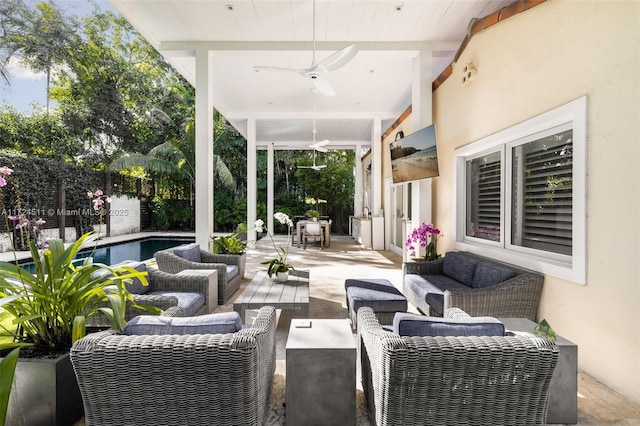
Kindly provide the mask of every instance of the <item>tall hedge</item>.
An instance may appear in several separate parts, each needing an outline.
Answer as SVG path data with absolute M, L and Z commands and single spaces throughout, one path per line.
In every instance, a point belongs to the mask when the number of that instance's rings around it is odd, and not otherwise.
M 44 228 L 57 228 L 60 217 L 64 212 L 59 202 L 59 192 L 63 184 L 65 195 L 64 211 L 82 211 L 92 207 L 86 192 L 100 188 L 104 190 L 105 180 L 105 173 L 86 169 L 75 165 L 42 158 L 32 158 L 18 155 L 0 154 L 0 167 L 5 166 L 13 169 L 12 175 L 7 179 L 8 183 L 2 190 L 2 207 L 0 225 L 0 229 L 5 229 L 5 215 L 14 215 L 22 212 L 16 210 L 17 205 L 31 218 L 43 218 L 46 222 Z M 89 222 L 91 218 L 81 215 L 66 215 L 66 226 L 85 227 Z

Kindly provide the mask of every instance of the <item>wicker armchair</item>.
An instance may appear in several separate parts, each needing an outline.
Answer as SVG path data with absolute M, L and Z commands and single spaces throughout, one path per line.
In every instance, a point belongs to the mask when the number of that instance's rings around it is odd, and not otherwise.
M 217 305 L 217 281 L 212 282 L 208 276 L 197 274 L 187 274 L 175 275 L 160 271 L 154 268 L 148 268 L 140 262 L 132 262 L 138 268 L 143 267 L 148 273 L 146 286 L 138 285 L 129 287 L 135 303 L 139 305 L 155 307 L 163 310 L 163 315 L 177 317 L 201 315 L 213 312 Z M 110 323 L 104 315 L 98 314 L 87 319 L 87 325 L 92 327 L 105 328 L 109 327 Z M 125 320 L 130 320 L 136 316 L 150 313 L 146 310 L 135 307 L 128 302 L 125 309 Z M 108 302 L 100 302 L 100 306 L 109 307 Z M 136 288 L 145 289 L 142 294 L 137 293 Z M 202 295 L 202 297 L 194 298 L 194 294 Z
M 362 370 L 362 382 L 372 423 L 381 426 L 426 425 L 546 425 L 549 385 L 558 359 L 558 348 L 554 343 L 534 335 L 487 337 L 402 337 L 383 330 L 370 307 L 363 307 L 358 310 L 358 332 Z
M 86 425 L 134 425 L 138 426 L 175 425 L 205 426 L 216 425 L 259 425 L 265 422 L 275 365 L 275 345 L 276 315 L 274 307 L 262 307 L 251 327 L 230 334 L 124 336 L 112 330 L 90 334 L 74 343 L 70 355 L 84 404 Z
M 475 288 L 462 286 L 448 289 L 444 291 L 444 304 L 442 308 L 428 305 L 423 295 L 416 294 L 412 289 L 407 287 L 407 280 L 403 278 L 404 286 L 403 293 L 409 302 L 415 306 L 422 312 L 428 315 L 442 317 L 448 308 L 459 307 L 472 316 L 491 316 L 501 318 L 527 318 L 537 323 L 538 310 L 545 276 L 536 272 L 467 252 L 463 253 L 468 256 L 510 269 L 515 275 L 506 281 L 484 288 Z M 426 275 L 441 275 L 443 271 L 443 258 L 434 261 L 420 262 L 407 262 L 403 264 L 403 277 L 409 274 Z
M 185 259 L 173 253 L 171 249 L 156 252 L 154 256 L 157 262 L 158 268 L 162 271 L 174 274 L 186 269 L 209 269 L 218 271 L 218 304 L 223 305 L 240 286 L 244 276 L 246 264 L 246 252 L 240 255 L 224 254 L 215 254 L 205 250 L 200 249 L 201 262 L 196 262 Z M 230 278 L 227 269 L 227 265 L 236 265 L 238 269 L 238 273 Z
M 171 310 L 176 313 L 172 316 L 188 316 L 208 314 L 214 311 L 217 306 L 217 283 L 210 283 L 209 278 L 203 275 L 189 275 L 185 274 L 177 275 L 171 274 L 154 269 L 148 269 L 148 284 L 149 288 L 148 293 L 142 294 L 133 294 L 134 301 L 140 305 L 149 305 L 157 307 L 165 311 Z M 204 303 L 195 313 L 185 312 L 178 306 L 178 302 L 175 296 L 178 293 L 198 293 L 203 295 Z M 128 320 L 138 315 L 148 314 L 148 312 L 127 306 L 126 319 Z

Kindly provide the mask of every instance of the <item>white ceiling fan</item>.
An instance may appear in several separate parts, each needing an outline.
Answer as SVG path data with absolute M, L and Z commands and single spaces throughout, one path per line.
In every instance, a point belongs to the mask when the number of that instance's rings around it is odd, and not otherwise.
M 332 54 L 318 63 L 316 63 L 316 9 L 315 0 L 313 2 L 313 53 L 311 66 L 309 68 L 295 69 L 281 67 L 263 66 L 254 66 L 255 70 L 263 69 L 268 70 L 294 72 L 312 81 L 312 92 L 316 93 L 320 93 L 328 97 L 335 96 L 336 92 L 326 78 L 327 72 L 336 70 L 345 65 L 357 54 L 358 50 L 354 43 Z
M 323 140 L 316 143 L 316 133 L 317 133 L 315 116 L 313 122 L 313 143 L 309 145 L 313 150 L 313 166 L 298 166 L 298 168 L 309 168 L 315 170 L 320 170 L 326 167 L 326 164 L 322 165 L 316 165 L 316 152 L 328 152 L 328 150 L 323 147 L 331 142 L 328 140 Z M 314 99 L 314 112 L 315 110 L 315 97 Z
M 317 171 L 323 169 L 327 167 L 327 165 L 326 164 L 318 165 L 316 163 L 316 150 L 314 150 L 313 153 L 313 165 L 311 166 L 298 166 L 298 168 L 305 169 L 312 169 Z

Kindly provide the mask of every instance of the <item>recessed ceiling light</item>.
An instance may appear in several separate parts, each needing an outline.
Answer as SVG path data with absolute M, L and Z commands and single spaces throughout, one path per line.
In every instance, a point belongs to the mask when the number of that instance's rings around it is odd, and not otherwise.
M 398 11 L 398 12 L 402 10 L 404 6 L 401 4 L 395 6 L 395 10 Z
M 234 10 L 234 6 L 231 4 L 226 4 L 225 7 L 226 7 L 228 11 L 232 11 Z

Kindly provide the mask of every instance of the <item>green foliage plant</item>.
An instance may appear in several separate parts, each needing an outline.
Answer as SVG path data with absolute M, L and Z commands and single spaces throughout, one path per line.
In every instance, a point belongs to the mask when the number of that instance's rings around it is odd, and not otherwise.
M 15 348 L 6 356 L 0 362 L 0 426 L 4 426 L 6 419 L 10 394 L 14 375 L 17 364 L 19 353 L 19 348 Z
M 246 234 L 248 231 L 248 227 L 246 223 L 242 222 L 243 223 L 239 223 L 236 228 L 236 233 L 239 234 Z
M 179 200 L 171 200 L 156 195 L 152 200 L 151 207 L 153 214 L 155 227 L 160 230 L 192 229 L 190 224 L 192 216 L 192 209 L 187 206 L 182 205 Z
M 315 219 L 317 220 L 319 218 L 320 214 L 321 213 L 317 210 L 313 209 L 309 210 L 307 210 L 305 214 L 308 218 Z
M 0 262 L 0 307 L 13 316 L 17 328 L 13 333 L 14 341 L 32 344 L 41 351 L 52 353 L 63 352 L 71 348 L 74 322 L 81 325 L 75 318 L 81 316 L 89 317 L 102 313 L 108 318 L 113 329 L 122 330 L 125 324 L 124 307 L 127 302 L 133 303 L 133 297 L 126 289 L 125 283 L 137 278 L 147 286 L 146 272 L 140 272 L 128 266 L 119 266 L 115 267 L 93 262 L 91 257 L 83 259 L 82 264 L 76 265 L 74 259 L 80 250 L 93 247 L 99 235 L 87 233 L 66 248 L 61 240 L 49 241 L 49 248 L 39 252 L 35 242 L 30 242 L 30 251 L 34 261 L 35 272 L 31 272 L 15 263 L 9 262 Z M 104 307 L 103 301 L 108 301 L 109 307 Z
M 243 241 L 239 238 L 237 233 L 224 236 L 215 236 L 212 238 L 213 248 L 213 252 L 217 254 L 236 254 L 238 255 L 244 253 L 246 249 L 246 241 Z
M 540 323 L 536 325 L 535 329 L 535 333 L 552 341 L 554 341 L 558 338 L 555 332 L 548 322 L 544 318 Z

